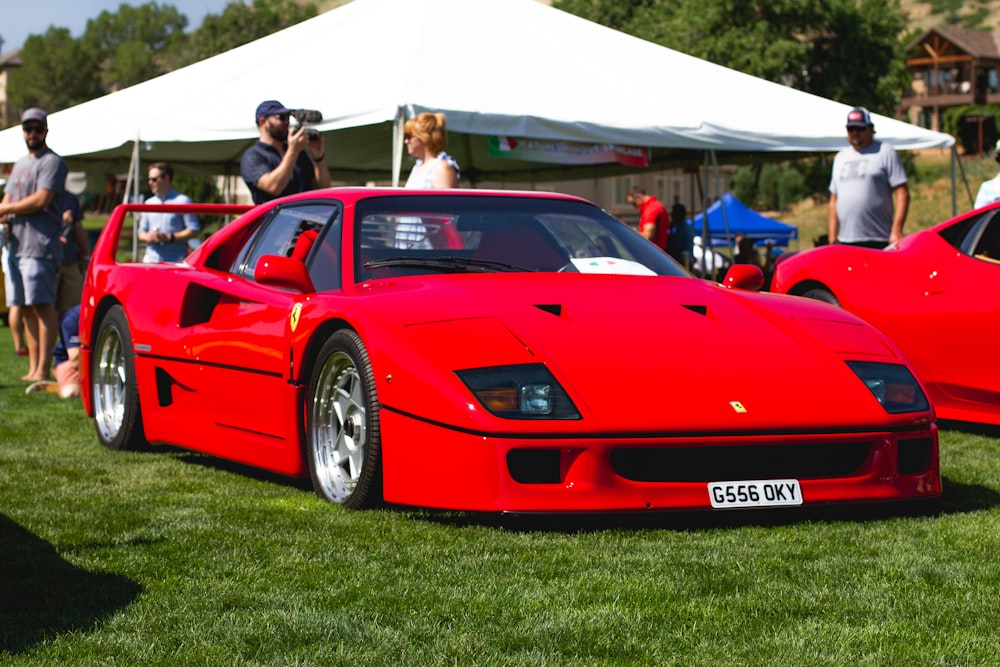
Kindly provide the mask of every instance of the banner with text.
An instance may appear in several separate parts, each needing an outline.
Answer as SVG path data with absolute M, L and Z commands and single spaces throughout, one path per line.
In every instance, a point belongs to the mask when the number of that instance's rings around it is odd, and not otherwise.
M 624 146 L 609 144 L 596 144 L 562 141 L 517 138 L 504 136 L 488 136 L 488 153 L 491 158 L 514 159 L 526 161 L 565 164 L 594 164 L 618 162 L 623 165 L 633 167 L 647 167 L 649 163 L 649 153 L 647 148 L 634 146 Z

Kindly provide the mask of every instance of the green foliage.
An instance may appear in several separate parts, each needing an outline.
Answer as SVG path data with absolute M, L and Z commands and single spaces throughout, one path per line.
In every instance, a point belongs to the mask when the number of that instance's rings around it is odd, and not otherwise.
M 897 0 L 756 0 L 741 2 L 729 0 L 651 0 L 620 3 L 609 0 L 555 0 L 553 6 L 653 42 L 743 72 L 829 98 L 891 114 L 898 104 L 900 92 L 908 80 L 900 37 L 906 28 L 906 18 Z
M 256 0 L 250 5 L 233 1 L 229 2 L 221 15 L 207 15 L 190 42 L 187 54 L 190 63 L 221 53 L 317 15 L 315 4 L 300 4 L 294 0 Z
M 643 7 L 656 4 L 656 0 L 554 0 L 553 6 L 570 13 L 618 30 L 629 32 L 628 26 L 632 24 L 637 11 Z
M 71 36 L 66 28 L 50 27 L 44 35 L 32 35 L 24 43 L 21 54 L 22 66 L 11 70 L 7 92 L 10 105 L 15 109 L 24 109 L 35 106 L 43 108 L 50 112 L 62 109 L 89 100 L 102 94 L 99 76 L 99 58 Z
M 135 84 L 266 35 L 316 15 L 317 11 L 314 4 L 299 5 L 295 0 L 257 0 L 248 5 L 236 0 L 231 0 L 221 16 L 208 15 L 201 28 L 189 35 L 184 33 L 189 20 L 172 5 L 149 2 L 135 7 L 122 3 L 115 12 L 105 11 L 89 21 L 82 38 L 74 39 L 66 28 L 50 27 L 44 35 L 32 35 L 26 40 L 22 50 L 22 67 L 12 70 L 7 96 L 15 110 L 38 105 L 51 113 L 90 100 L 112 91 Z
M 101 74 L 102 84 L 109 91 L 129 86 L 154 77 L 166 71 L 159 61 L 162 54 L 181 47 L 185 40 L 184 30 L 188 23 L 187 18 L 171 5 L 160 5 L 155 2 L 149 2 L 137 7 L 121 4 L 116 12 L 103 11 L 94 19 L 88 21 L 82 40 L 87 49 L 97 55 L 100 62 L 104 63 Z
M 750 165 L 745 165 L 740 167 L 734 172 L 730 178 L 730 190 L 737 199 L 746 204 L 752 206 L 757 198 L 757 187 L 758 169 Z
M 1000 107 L 993 105 L 966 105 L 947 109 L 942 115 L 942 130 L 957 137 L 960 143 L 967 154 L 979 151 L 988 152 L 992 149 L 997 139 L 1000 128 Z M 982 136 L 980 137 L 980 124 L 982 125 Z M 982 120 L 976 121 L 976 116 Z M 980 138 L 983 140 L 980 147 Z
M 730 189 L 737 198 L 749 206 L 761 210 L 783 210 L 796 201 L 814 192 L 825 190 L 829 179 L 828 168 L 825 175 L 825 183 L 817 183 L 814 165 L 816 160 L 804 159 L 792 162 L 774 163 L 739 167 L 730 180 Z

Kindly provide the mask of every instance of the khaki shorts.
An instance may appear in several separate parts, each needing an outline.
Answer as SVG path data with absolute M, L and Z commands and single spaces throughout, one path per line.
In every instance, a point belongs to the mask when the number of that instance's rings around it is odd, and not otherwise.
M 61 263 L 56 282 L 56 289 L 55 306 L 60 315 L 72 307 L 81 303 L 83 283 L 84 279 L 79 267 L 76 263 Z

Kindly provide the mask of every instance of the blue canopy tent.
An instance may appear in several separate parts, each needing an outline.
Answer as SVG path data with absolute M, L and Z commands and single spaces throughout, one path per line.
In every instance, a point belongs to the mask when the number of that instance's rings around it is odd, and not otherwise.
M 735 235 L 739 232 L 755 241 L 755 245 L 763 247 L 770 243 L 773 247 L 788 247 L 791 241 L 798 241 L 798 228 L 763 215 L 748 208 L 728 191 L 708 208 L 708 233 L 712 246 L 732 246 Z M 705 236 L 704 223 L 704 214 L 699 213 L 686 221 L 692 234 L 696 236 Z

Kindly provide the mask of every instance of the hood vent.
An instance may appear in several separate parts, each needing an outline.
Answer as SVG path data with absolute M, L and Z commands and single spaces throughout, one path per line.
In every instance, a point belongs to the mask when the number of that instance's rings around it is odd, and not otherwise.
M 683 307 L 691 311 L 704 316 L 707 315 L 707 306 L 703 305 L 683 305 Z
M 535 304 L 535 307 L 539 309 L 554 315 L 558 317 L 562 317 L 562 306 L 559 304 Z

